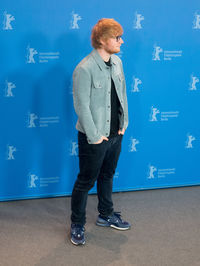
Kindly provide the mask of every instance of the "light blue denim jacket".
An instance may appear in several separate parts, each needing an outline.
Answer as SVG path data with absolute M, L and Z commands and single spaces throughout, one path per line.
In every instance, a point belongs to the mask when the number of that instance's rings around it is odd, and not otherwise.
M 95 49 L 78 64 L 73 73 L 73 97 L 75 110 L 78 116 L 78 120 L 76 125 L 76 129 L 86 134 L 88 143 L 92 144 L 98 141 L 103 136 L 109 137 L 110 132 L 111 106 L 111 77 L 112 77 L 120 103 L 119 122 L 119 129 L 126 129 L 128 125 L 128 110 L 126 90 L 126 85 L 123 70 L 121 59 L 115 55 L 111 55 L 111 68 L 106 65 L 96 49 Z

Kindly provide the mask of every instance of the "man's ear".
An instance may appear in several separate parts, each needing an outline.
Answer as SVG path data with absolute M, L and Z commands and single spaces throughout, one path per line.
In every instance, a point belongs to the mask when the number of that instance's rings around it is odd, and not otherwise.
M 105 40 L 102 38 L 100 38 L 99 41 L 102 46 L 106 45 L 105 44 Z

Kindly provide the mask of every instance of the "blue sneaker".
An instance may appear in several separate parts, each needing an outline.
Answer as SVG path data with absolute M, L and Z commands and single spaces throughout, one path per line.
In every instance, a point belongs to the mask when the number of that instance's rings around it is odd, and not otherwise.
M 131 228 L 131 224 L 127 222 L 122 220 L 120 213 L 121 212 L 115 212 L 111 215 L 106 217 L 99 215 L 96 222 L 96 225 L 106 227 L 111 227 L 120 230 L 127 230 Z
M 75 245 L 83 245 L 85 244 L 85 240 L 84 233 L 85 229 L 84 226 L 77 224 L 72 223 L 71 226 L 71 242 Z

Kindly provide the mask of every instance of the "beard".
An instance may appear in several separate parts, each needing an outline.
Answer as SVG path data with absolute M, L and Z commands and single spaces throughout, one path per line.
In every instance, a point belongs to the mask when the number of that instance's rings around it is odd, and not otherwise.
M 111 47 L 107 46 L 103 48 L 105 49 L 104 50 L 108 53 L 110 54 L 114 54 L 120 52 L 120 47 Z

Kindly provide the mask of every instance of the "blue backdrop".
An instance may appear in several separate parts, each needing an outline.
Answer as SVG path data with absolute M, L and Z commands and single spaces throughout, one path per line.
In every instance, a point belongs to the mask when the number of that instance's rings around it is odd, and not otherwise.
M 29 0 L 1 0 L 0 7 L 0 159 L 0 200 L 70 195 L 78 172 L 77 137 L 75 126 L 77 118 L 73 108 L 72 89 L 72 72 L 79 61 L 91 51 L 90 36 L 92 27 L 102 17 L 113 18 L 122 24 L 124 30 L 122 50 L 119 54 L 123 62 L 127 85 L 130 124 L 124 137 L 122 152 L 114 179 L 114 191 L 123 191 L 200 184 L 200 166 L 199 162 L 200 140 L 200 120 L 199 116 L 200 88 L 200 1 L 162 1 L 154 0 L 149 2 L 145 0 L 103 1 L 87 0 L 83 1 Z

